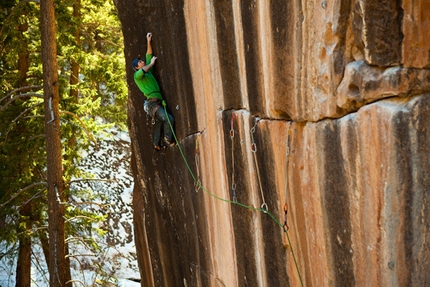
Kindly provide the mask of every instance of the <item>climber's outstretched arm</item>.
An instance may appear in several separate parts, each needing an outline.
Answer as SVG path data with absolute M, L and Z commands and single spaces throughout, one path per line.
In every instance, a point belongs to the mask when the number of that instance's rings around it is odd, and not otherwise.
M 147 33 L 147 50 L 146 54 L 148 55 L 152 55 L 152 47 L 151 43 L 152 39 L 152 33 Z M 152 67 L 155 64 L 155 60 L 158 58 L 154 56 L 153 55 L 149 64 L 145 65 L 142 67 L 145 72 L 148 72 Z
M 152 39 L 152 33 L 147 33 L 147 37 L 146 35 L 147 41 L 147 50 L 146 54 L 148 54 L 152 55 L 152 47 L 151 43 Z
M 135 71 L 140 71 L 138 70 L 143 69 L 143 71 L 148 72 L 152 67 L 155 63 L 155 61 L 157 58 L 152 55 L 152 43 L 151 45 L 152 39 L 152 33 L 148 32 L 146 37 L 147 39 L 147 49 L 146 54 L 144 59 L 137 58 L 132 62 L 132 66 Z M 137 74 L 138 77 L 142 77 L 144 75 L 140 74 Z M 151 59 L 149 63 L 147 63 L 147 59 Z M 149 56 L 147 58 L 147 55 L 151 55 Z

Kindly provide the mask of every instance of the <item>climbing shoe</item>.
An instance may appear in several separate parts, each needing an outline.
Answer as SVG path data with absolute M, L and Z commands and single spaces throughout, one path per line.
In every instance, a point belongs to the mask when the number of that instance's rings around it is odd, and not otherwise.
M 154 145 L 154 149 L 158 151 L 160 151 L 164 149 L 165 147 L 157 145 Z
M 175 144 L 175 142 L 173 141 L 168 140 L 168 138 L 166 137 L 164 137 L 164 142 L 166 146 L 174 146 Z

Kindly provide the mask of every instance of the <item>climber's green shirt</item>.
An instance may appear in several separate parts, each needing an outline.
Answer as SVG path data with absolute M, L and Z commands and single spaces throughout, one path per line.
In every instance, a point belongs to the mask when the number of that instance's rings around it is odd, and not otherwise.
M 159 98 L 157 99 L 163 100 L 158 83 L 152 73 L 153 67 L 152 67 L 147 71 L 149 72 L 146 72 L 142 69 L 140 69 L 134 73 L 134 79 L 136 83 L 139 88 L 148 99 L 155 98 Z M 152 55 L 148 54 L 146 54 L 145 65 L 149 64 L 152 58 Z

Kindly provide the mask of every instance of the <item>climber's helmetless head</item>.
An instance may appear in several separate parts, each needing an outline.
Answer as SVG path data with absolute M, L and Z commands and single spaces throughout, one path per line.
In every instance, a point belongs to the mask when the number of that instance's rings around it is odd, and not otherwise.
M 133 69 L 136 71 L 141 68 L 145 66 L 145 62 L 139 58 L 135 58 L 137 59 L 133 60 L 132 65 Z

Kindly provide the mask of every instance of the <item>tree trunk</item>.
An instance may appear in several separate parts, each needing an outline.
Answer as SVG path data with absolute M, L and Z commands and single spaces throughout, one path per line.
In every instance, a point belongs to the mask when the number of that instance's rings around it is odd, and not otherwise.
M 64 183 L 62 177 L 62 156 L 60 132 L 59 103 L 58 74 L 56 55 L 56 30 L 54 6 L 54 0 L 40 0 L 41 17 L 42 57 L 44 88 L 45 129 L 47 160 L 48 207 L 48 222 L 49 244 L 50 251 L 49 258 L 50 287 L 65 286 L 67 279 L 65 250 L 64 208 L 60 203 L 63 199 Z
M 38 235 L 42 248 L 43 253 L 48 267 L 48 270 L 50 270 L 49 265 L 50 262 L 49 261 L 50 256 L 48 255 L 50 254 L 49 249 L 49 241 L 47 236 L 45 230 L 40 230 L 42 231 L 39 231 Z
M 75 59 L 71 59 L 71 70 L 70 83 L 71 85 L 75 85 L 79 83 L 79 65 L 76 61 Z M 76 1 L 73 6 L 73 17 L 80 19 L 81 17 L 81 2 L 80 0 L 76 0 Z M 76 87 L 72 86 L 70 89 L 70 96 L 76 101 L 74 102 L 78 102 L 78 90 Z M 75 37 L 76 45 L 80 47 L 80 25 L 77 25 L 74 37 Z
M 17 266 L 16 287 L 30 287 L 31 285 L 31 238 L 28 236 L 24 236 L 19 242 L 19 248 Z
M 30 287 L 31 283 L 31 241 L 30 232 L 20 232 L 17 263 L 16 276 L 16 287 Z M 28 44 L 26 40 L 22 41 L 22 48 L 18 60 L 18 68 L 20 76 L 19 83 L 19 87 L 24 87 L 28 85 L 27 78 L 30 64 L 29 59 Z M 20 213 L 22 215 L 25 231 L 31 231 L 32 221 L 30 218 L 32 206 L 31 201 L 22 206 Z M 28 32 L 28 24 L 26 20 L 18 26 L 18 30 L 22 33 L 21 39 L 25 39 L 24 33 Z M 28 13 L 24 9 L 23 15 L 25 20 Z
M 19 86 L 23 87 L 28 85 L 27 79 L 28 75 L 28 71 L 30 66 L 29 53 L 27 48 L 28 46 L 27 40 L 23 43 L 21 44 L 26 46 L 25 47 L 19 54 L 18 63 L 18 67 L 20 75 L 20 79 Z M 19 24 L 18 29 L 23 35 L 20 39 L 25 39 L 24 35 L 28 30 L 28 26 L 29 26 L 27 21 L 26 21 L 20 25 Z M 29 13 L 25 12 L 24 17 Z
M 19 241 L 18 258 L 17 262 L 16 279 L 16 287 L 31 287 L 31 238 L 28 232 L 23 232 L 20 237 Z M 20 212 L 24 218 L 25 225 L 24 229 L 31 231 L 31 225 L 32 221 L 28 218 L 31 214 L 31 203 L 26 203 L 22 208 Z

